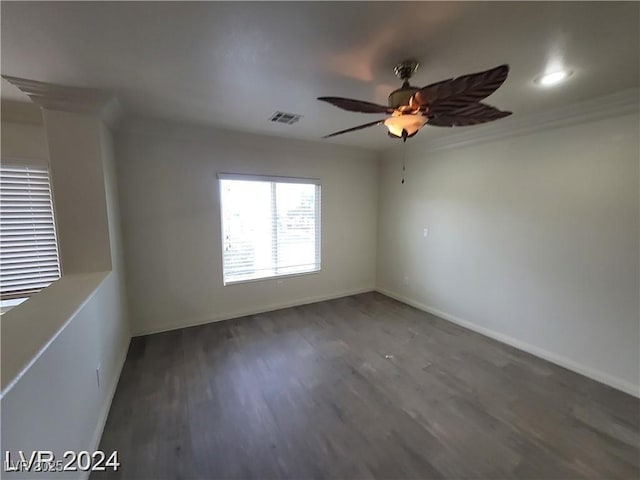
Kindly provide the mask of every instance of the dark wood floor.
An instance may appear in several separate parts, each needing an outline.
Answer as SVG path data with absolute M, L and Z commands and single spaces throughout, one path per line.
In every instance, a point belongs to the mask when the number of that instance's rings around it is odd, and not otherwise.
M 105 451 L 118 450 L 122 467 L 118 474 L 94 474 L 92 478 L 153 479 L 203 478 L 272 479 L 449 478 L 499 479 L 640 478 L 640 400 L 376 293 L 371 293 L 133 339 L 99 448 Z

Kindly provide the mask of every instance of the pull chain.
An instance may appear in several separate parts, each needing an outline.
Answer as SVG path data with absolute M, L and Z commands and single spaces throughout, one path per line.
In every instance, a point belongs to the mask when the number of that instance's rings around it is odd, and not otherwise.
M 401 184 L 404 184 L 405 182 L 406 161 L 406 144 L 403 149 L 404 151 L 403 156 L 402 175 L 402 179 Z

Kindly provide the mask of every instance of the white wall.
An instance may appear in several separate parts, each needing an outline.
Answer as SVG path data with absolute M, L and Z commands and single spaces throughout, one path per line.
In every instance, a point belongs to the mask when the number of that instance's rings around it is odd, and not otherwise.
M 112 303 L 113 314 L 110 321 L 97 323 L 102 346 L 101 355 L 101 367 L 104 378 L 117 380 L 128 349 L 131 335 L 128 313 L 128 298 L 125 274 L 117 177 L 113 134 L 102 122 L 99 126 L 100 146 L 104 180 L 104 191 L 107 215 L 111 275 L 105 283 L 104 288 L 110 288 L 109 298 Z
M 252 313 L 289 305 L 370 290 L 375 287 L 377 196 L 377 163 L 372 153 L 365 150 L 307 141 L 298 141 L 175 124 L 139 120 L 118 131 L 116 145 L 128 288 L 133 334 L 148 333 Z M 320 178 L 322 183 L 322 271 L 317 274 L 223 286 L 219 201 L 216 172 L 262 174 Z
M 402 150 L 395 149 L 385 153 L 381 162 L 380 182 L 377 283 L 380 290 L 579 371 L 638 395 L 640 382 L 639 241 L 639 116 L 626 115 L 468 147 L 428 152 L 409 150 L 406 184 L 400 184 Z M 429 228 L 428 238 L 423 238 L 423 227 Z
M 46 162 L 48 159 L 48 152 L 45 131 L 42 125 L 34 125 L 30 124 L 9 122 L 3 120 L 1 123 L 1 153 L 3 159 L 32 159 L 41 160 Z
M 44 110 L 44 117 L 51 163 L 51 179 L 59 245 L 59 253 L 63 273 L 79 273 L 109 270 L 111 266 L 111 254 L 105 190 L 105 177 L 102 156 L 102 122 L 96 115 L 85 115 L 68 112 Z

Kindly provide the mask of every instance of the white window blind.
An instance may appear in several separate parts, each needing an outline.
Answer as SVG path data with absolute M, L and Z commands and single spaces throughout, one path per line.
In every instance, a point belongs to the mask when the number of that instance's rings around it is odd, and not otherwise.
M 2 300 L 26 297 L 44 288 L 60 277 L 60 271 L 48 169 L 44 166 L 32 166 L 10 165 L 3 162 L 0 166 L 0 295 Z
M 321 187 L 317 180 L 282 177 L 267 177 L 220 174 L 219 180 L 221 203 L 223 259 L 223 279 L 225 284 L 285 275 L 314 272 L 320 270 L 320 200 Z

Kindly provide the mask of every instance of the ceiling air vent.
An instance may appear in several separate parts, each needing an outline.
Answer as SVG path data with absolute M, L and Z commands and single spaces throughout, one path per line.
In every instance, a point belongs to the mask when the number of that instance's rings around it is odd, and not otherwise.
M 277 111 L 270 117 L 270 121 L 278 123 L 281 123 L 290 125 L 296 123 L 303 116 L 295 114 Z

